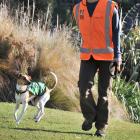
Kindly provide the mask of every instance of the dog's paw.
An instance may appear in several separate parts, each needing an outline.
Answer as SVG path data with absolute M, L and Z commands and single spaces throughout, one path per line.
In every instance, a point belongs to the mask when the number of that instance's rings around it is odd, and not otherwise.
M 38 123 L 40 121 L 37 119 L 35 119 L 35 122 Z
M 20 121 L 21 120 L 16 120 L 16 125 L 19 125 Z
M 36 121 L 35 122 L 37 123 L 41 120 L 38 118 L 34 120 Z
M 16 121 L 16 123 L 18 126 L 20 122 L 18 121 Z
M 37 118 L 37 116 L 34 116 L 33 119 L 36 120 Z
M 38 119 L 34 119 L 34 122 L 37 122 L 35 123 L 39 122 Z

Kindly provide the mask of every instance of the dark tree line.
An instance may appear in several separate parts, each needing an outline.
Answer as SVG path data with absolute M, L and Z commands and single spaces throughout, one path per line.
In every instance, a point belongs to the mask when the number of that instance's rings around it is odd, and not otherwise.
M 58 14 L 59 16 L 59 23 L 62 24 L 66 23 L 70 23 L 71 19 L 73 5 L 81 1 L 82 0 L 5 0 L 6 1 L 12 5 L 12 7 L 13 7 L 17 8 L 16 7 L 20 2 L 21 6 L 24 2 L 25 7 L 27 7 L 29 1 L 29 5 L 31 5 L 32 7 L 33 1 L 34 1 L 36 5 L 36 13 L 41 12 L 39 11 L 43 11 L 45 13 L 47 11 L 48 5 L 51 5 L 52 15 L 52 22 L 54 26 L 56 24 L 57 16 Z M 113 0 L 115 1 L 120 5 L 118 6 L 123 8 L 123 9 L 124 14 L 126 12 L 133 6 L 137 3 L 139 2 L 140 4 L 139 0 Z M 3 0 L 0 0 L 1 3 Z

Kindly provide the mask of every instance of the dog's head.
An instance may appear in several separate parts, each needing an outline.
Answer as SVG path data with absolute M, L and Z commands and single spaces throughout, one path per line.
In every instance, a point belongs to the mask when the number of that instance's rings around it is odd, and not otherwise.
M 21 94 L 26 92 L 27 90 L 27 88 L 31 81 L 31 77 L 27 75 L 23 75 L 21 73 L 18 77 L 16 87 L 16 93 L 20 93 Z
M 31 81 L 31 77 L 27 75 L 20 74 L 18 77 L 17 82 L 18 85 L 29 85 Z

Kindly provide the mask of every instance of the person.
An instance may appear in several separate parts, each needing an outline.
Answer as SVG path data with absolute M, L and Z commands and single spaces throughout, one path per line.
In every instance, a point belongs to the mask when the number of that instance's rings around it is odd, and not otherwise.
M 105 131 L 108 125 L 109 112 L 108 105 L 108 95 L 111 89 L 111 85 L 112 81 L 109 72 L 109 65 L 115 60 L 117 64 L 117 70 L 120 70 L 121 61 L 120 36 L 120 24 L 119 20 L 118 7 L 116 3 L 110 0 L 82 0 L 78 4 L 74 5 L 73 12 L 75 19 L 80 31 L 82 39 L 82 44 L 80 48 L 80 55 L 81 63 L 80 68 L 78 85 L 80 94 L 80 104 L 82 113 L 85 119 L 82 125 L 82 129 L 86 131 L 90 130 L 92 128 L 92 124 L 95 122 L 96 131 L 94 136 L 105 136 Z M 93 97 L 91 89 L 94 83 L 94 78 L 97 71 L 98 73 L 98 99 L 97 104 Z

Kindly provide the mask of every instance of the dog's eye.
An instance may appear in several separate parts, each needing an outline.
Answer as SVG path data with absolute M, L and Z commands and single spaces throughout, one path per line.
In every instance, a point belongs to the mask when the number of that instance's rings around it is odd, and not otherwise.
M 28 80 L 24 77 L 23 76 L 23 80 L 27 81 Z

